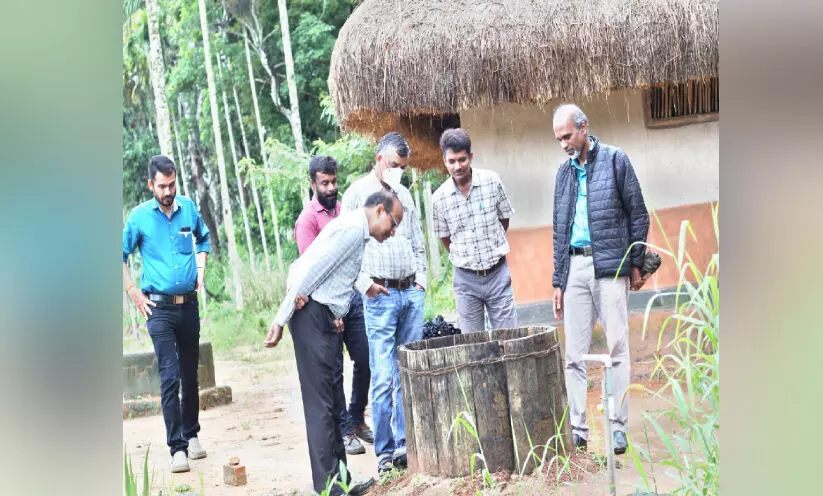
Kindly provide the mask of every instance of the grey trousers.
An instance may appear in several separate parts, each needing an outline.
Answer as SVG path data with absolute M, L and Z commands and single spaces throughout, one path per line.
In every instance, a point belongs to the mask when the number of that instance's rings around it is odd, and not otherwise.
M 613 368 L 611 389 L 614 397 L 615 419 L 612 423 L 613 430 L 625 431 L 628 417 L 628 397 L 622 400 L 630 381 L 630 364 L 628 336 L 628 300 L 629 278 L 623 277 L 617 279 L 610 277 L 595 279 L 592 256 L 573 255 L 570 260 L 570 269 L 563 303 L 565 339 L 565 375 L 572 432 L 584 439 L 588 439 L 588 427 L 586 421 L 587 389 L 587 363 L 582 360 L 583 355 L 589 353 L 593 328 L 599 316 L 604 328 L 609 353 L 613 361 Z
M 491 329 L 517 328 L 517 321 L 510 272 L 506 261 L 498 269 L 486 276 L 482 276 L 458 267 L 454 267 L 453 280 L 453 285 L 458 316 L 458 327 L 463 332 L 475 332 L 485 330 L 484 309 L 488 314 Z

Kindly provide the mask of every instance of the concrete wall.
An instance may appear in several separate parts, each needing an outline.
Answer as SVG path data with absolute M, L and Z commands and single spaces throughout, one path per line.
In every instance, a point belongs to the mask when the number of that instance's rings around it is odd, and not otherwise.
M 588 102 L 577 102 L 588 116 L 592 134 L 607 143 L 623 148 L 632 162 L 644 191 L 648 206 L 658 209 L 719 200 L 719 121 L 665 129 L 648 129 L 645 125 L 642 110 L 642 93 L 638 90 L 622 90 L 607 96 L 600 96 Z M 471 109 L 460 113 L 461 125 L 471 134 L 475 156 L 473 165 L 480 168 L 488 168 L 499 172 L 512 199 L 516 214 L 511 223 L 511 228 L 531 228 L 552 225 L 554 177 L 559 166 L 567 158 L 555 140 L 552 128 L 552 109 L 561 102 L 556 101 L 541 109 L 535 106 L 502 105 L 491 108 Z
M 676 247 L 681 220 L 689 219 L 692 223 L 699 242 L 688 242 L 688 250 L 701 268 L 718 249 L 714 234 L 710 202 L 719 201 L 719 121 L 665 129 L 648 129 L 645 125 L 642 108 L 642 93 L 638 90 L 624 90 L 578 103 L 590 119 L 591 133 L 607 143 L 623 148 L 631 160 L 640 181 L 648 207 L 656 209 L 663 225 L 662 233 L 653 219 L 649 242 L 664 247 L 663 232 Z M 551 111 L 560 101 L 548 105 L 543 109 L 534 106 L 506 105 L 460 112 L 461 125 L 471 134 L 475 156 L 473 166 L 495 170 L 501 175 L 515 209 L 508 237 L 512 252 L 509 258 L 517 304 L 545 301 L 551 299 L 553 191 L 556 171 L 566 158 L 553 136 Z M 671 260 L 664 259 L 664 266 L 643 289 L 664 288 L 676 284 L 678 275 Z
M 160 395 L 160 378 L 156 358 L 153 351 L 123 353 L 123 391 L 124 399 L 133 399 L 143 395 L 150 395 L 155 396 Z M 212 347 L 210 342 L 201 342 L 199 346 L 198 383 L 200 389 L 211 388 L 216 386 Z

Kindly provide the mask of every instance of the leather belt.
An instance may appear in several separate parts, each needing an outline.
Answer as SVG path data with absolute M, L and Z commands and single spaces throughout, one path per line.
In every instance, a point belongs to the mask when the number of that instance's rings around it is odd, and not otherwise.
M 569 251 L 570 255 L 575 255 L 592 256 L 592 246 L 586 246 L 584 247 L 570 247 Z
M 398 279 L 387 279 L 371 278 L 374 282 L 388 288 L 401 290 L 405 290 L 410 288 L 415 282 L 415 276 L 410 277 L 405 279 L 396 280 Z
M 490 267 L 486 269 L 482 270 L 477 270 L 465 268 L 460 267 L 460 269 L 474 274 L 483 277 L 487 276 L 491 274 L 501 267 L 506 261 L 506 256 L 502 256 L 496 263 Z
M 161 302 L 169 304 L 185 304 L 193 302 L 197 302 L 197 295 L 196 291 L 191 293 L 182 295 L 169 295 L 152 293 L 148 293 L 147 296 L 150 301 L 157 302 Z

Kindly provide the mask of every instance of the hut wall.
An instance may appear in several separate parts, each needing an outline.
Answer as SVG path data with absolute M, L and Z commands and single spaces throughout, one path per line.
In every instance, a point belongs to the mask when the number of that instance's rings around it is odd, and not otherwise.
M 675 248 L 682 219 L 690 220 L 699 241 L 687 243 L 690 253 L 702 267 L 717 250 L 712 221 L 710 202 L 719 201 L 719 122 L 698 123 L 672 128 L 648 129 L 644 122 L 642 90 L 620 90 L 578 103 L 590 119 L 591 132 L 604 142 L 623 148 L 632 162 L 642 186 L 648 207 L 656 209 L 666 234 Z M 516 301 L 520 304 L 551 300 L 553 191 L 556 171 L 566 157 L 556 142 L 552 128 L 552 110 L 560 101 L 542 107 L 509 104 L 461 111 L 461 124 L 472 136 L 475 167 L 495 170 L 501 175 L 516 212 L 509 231 L 511 249 L 510 264 Z M 677 271 L 667 259 L 661 270 L 643 289 L 664 288 L 677 284 Z M 654 220 L 648 242 L 665 246 L 665 242 Z

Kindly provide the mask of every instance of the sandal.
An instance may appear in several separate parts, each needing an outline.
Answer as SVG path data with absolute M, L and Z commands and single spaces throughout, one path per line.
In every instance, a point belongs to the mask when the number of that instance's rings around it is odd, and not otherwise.
M 394 468 L 391 457 L 385 457 L 379 461 L 378 466 L 378 475 L 381 476 L 386 473 L 391 472 Z

